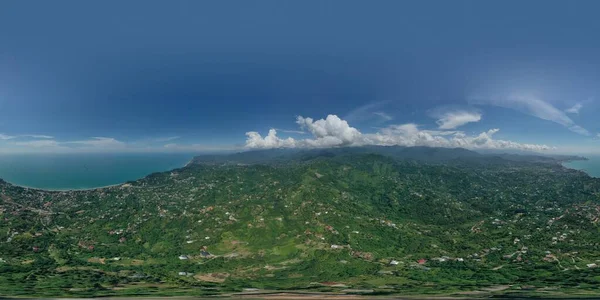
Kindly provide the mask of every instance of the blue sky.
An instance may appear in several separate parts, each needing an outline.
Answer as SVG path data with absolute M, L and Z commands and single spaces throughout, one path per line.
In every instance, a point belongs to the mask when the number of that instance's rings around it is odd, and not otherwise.
M 323 147 L 374 144 L 420 145 L 477 148 L 498 148 L 577 153 L 599 152 L 600 38 L 599 2 L 595 1 L 257 1 L 104 1 L 96 3 L 77 1 L 36 2 L 3 0 L 0 4 L 0 153 L 29 152 L 110 151 L 193 151 L 281 147 Z

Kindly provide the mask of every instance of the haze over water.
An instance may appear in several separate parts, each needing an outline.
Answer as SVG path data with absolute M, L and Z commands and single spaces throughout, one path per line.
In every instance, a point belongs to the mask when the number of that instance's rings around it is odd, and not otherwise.
M 26 154 L 0 155 L 0 178 L 14 184 L 34 188 L 56 190 L 79 189 L 86 189 L 118 184 L 142 178 L 154 172 L 166 171 L 184 166 L 192 158 L 194 154 L 153 154 Z

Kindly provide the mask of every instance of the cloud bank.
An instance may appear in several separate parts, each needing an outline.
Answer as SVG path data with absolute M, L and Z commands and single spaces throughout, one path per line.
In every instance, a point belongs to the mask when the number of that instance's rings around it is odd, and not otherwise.
M 269 130 L 267 136 L 263 137 L 257 132 L 253 131 L 245 133 L 247 137 L 245 147 L 249 149 L 292 148 L 319 148 L 374 145 L 387 146 L 419 146 L 442 147 L 460 147 L 472 149 L 511 149 L 537 151 L 547 150 L 551 148 L 545 145 L 519 143 L 511 141 L 494 139 L 493 135 L 497 133 L 500 129 L 492 129 L 477 135 L 468 135 L 461 131 L 425 130 L 420 129 L 418 125 L 412 123 L 399 125 L 393 125 L 380 129 L 375 133 L 362 133 L 357 129 L 349 125 L 347 121 L 341 119 L 335 115 L 329 115 L 324 119 L 315 120 L 301 116 L 297 117 L 296 123 L 303 129 L 311 133 L 314 137 L 305 139 L 279 138 L 275 129 Z

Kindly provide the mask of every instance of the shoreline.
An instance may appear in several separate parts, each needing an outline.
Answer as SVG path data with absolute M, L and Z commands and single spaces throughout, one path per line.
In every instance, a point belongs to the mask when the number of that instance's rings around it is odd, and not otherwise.
M 152 172 L 136 179 L 128 180 L 124 182 L 113 184 L 95 187 L 85 188 L 66 188 L 62 189 L 42 188 L 33 187 L 25 185 L 19 184 L 14 183 L 0 178 L 0 181 L 3 181 L 10 185 L 21 188 L 31 190 L 49 192 L 73 192 L 88 191 L 92 191 L 111 188 L 120 186 L 143 179 L 150 175 L 154 173 L 170 172 L 176 169 L 184 168 L 190 165 L 193 162 L 194 158 L 193 156 L 189 161 L 182 166 L 166 169 L 168 170 Z
M 584 168 L 578 168 L 568 164 L 575 163 L 582 161 L 591 161 L 590 159 L 586 157 L 588 159 L 584 160 L 572 160 L 564 161 L 560 162 L 560 165 L 565 168 L 569 169 L 574 170 L 585 173 L 587 175 L 592 178 L 599 178 L 600 180 L 600 173 L 595 175 L 590 173 L 590 171 Z
M 41 191 L 50 192 L 65 192 L 86 191 L 90 191 L 115 187 L 126 184 L 129 182 L 125 182 L 121 183 L 102 186 L 98 187 L 88 188 L 75 188 L 57 189 L 53 189 L 39 188 L 33 187 L 17 184 L 4 180 L 7 183 L 13 186 L 18 187 L 25 189 Z M 143 177 L 135 180 L 132 181 L 134 181 L 145 178 L 147 175 Z

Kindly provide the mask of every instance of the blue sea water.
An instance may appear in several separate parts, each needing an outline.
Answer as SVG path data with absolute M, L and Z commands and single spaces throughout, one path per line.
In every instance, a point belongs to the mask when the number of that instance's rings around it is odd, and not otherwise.
M 22 154 L 0 155 L 0 178 L 6 181 L 17 185 L 35 188 L 52 190 L 87 189 L 122 183 L 142 178 L 154 172 L 166 171 L 177 168 L 182 167 L 193 158 L 193 154 L 156 154 Z
M 600 156 L 585 156 L 589 159 L 586 161 L 574 161 L 568 162 L 563 164 L 564 166 L 569 168 L 581 170 L 585 172 L 589 175 L 593 177 L 600 178 Z

